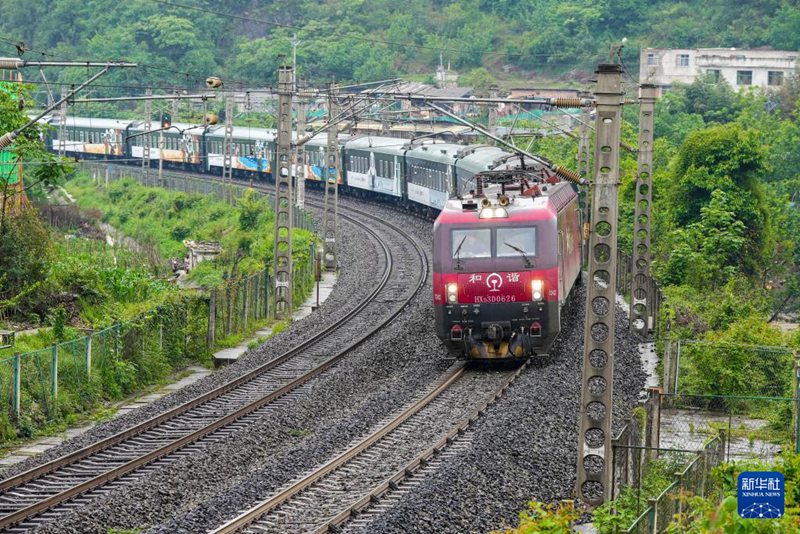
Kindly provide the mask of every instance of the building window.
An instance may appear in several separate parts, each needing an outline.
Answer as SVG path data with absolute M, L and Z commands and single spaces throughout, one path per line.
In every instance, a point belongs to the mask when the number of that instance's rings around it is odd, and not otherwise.
M 650 66 L 656 66 L 659 64 L 659 60 L 658 56 L 654 53 L 648 53 L 647 56 L 647 65 Z
M 689 55 L 687 54 L 678 54 L 676 57 L 676 66 L 681 67 L 688 67 L 689 65 Z
M 721 77 L 721 71 L 718 69 L 707 69 L 706 72 L 709 78 L 715 82 L 719 82 Z
M 737 72 L 737 85 L 752 85 L 752 70 L 741 70 Z
M 779 86 L 783 84 L 784 74 L 782 71 L 768 71 L 768 86 Z

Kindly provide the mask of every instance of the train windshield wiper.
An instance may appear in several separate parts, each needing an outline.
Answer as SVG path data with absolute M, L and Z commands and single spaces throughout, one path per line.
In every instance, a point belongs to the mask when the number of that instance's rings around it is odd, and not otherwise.
M 455 251 L 454 254 L 456 261 L 455 270 L 459 270 L 463 269 L 460 258 L 460 251 L 467 237 L 467 234 L 465 234 Z
M 529 268 L 533 267 L 533 265 L 529 258 L 527 256 L 524 250 L 507 242 L 504 242 L 505 245 L 519 253 L 522 257 L 525 263 L 525 266 Z

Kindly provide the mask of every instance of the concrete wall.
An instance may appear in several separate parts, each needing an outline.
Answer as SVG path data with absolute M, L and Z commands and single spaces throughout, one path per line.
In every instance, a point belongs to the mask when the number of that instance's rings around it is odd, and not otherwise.
M 653 83 L 661 88 L 668 87 L 677 82 L 690 84 L 699 76 L 711 71 L 718 71 L 720 77 L 726 80 L 736 90 L 755 86 L 765 88 L 778 86 L 776 78 L 770 83 L 769 72 L 782 73 L 784 80 L 794 73 L 797 65 L 798 52 L 790 51 L 725 49 L 714 48 L 694 49 L 673 49 L 643 48 L 640 53 L 640 83 Z M 751 71 L 752 79 L 750 84 L 741 83 L 737 73 Z

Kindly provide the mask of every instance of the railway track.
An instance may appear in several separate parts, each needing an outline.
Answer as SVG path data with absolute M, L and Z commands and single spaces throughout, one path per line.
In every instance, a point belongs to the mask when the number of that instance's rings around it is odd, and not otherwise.
M 10 532 L 27 530 L 49 521 L 90 500 L 134 479 L 199 447 L 205 442 L 222 439 L 275 407 L 277 400 L 302 393 L 304 385 L 334 365 L 374 333 L 395 318 L 424 285 L 428 272 L 427 257 L 417 242 L 402 229 L 368 213 L 349 210 L 340 216 L 358 226 L 379 244 L 383 257 L 372 259 L 380 278 L 373 291 L 337 322 L 306 341 L 235 380 L 140 424 L 82 449 L 0 482 L 0 528 Z M 381 237 L 374 227 L 382 227 L 390 237 Z
M 427 392 L 396 414 L 383 421 L 332 459 L 292 482 L 273 495 L 217 529 L 214 534 L 246 533 L 317 532 L 338 531 L 347 521 L 367 511 L 369 507 L 399 489 L 399 485 L 441 454 L 469 429 L 486 408 L 502 395 L 524 368 L 503 372 L 470 371 L 462 362 L 455 365 Z

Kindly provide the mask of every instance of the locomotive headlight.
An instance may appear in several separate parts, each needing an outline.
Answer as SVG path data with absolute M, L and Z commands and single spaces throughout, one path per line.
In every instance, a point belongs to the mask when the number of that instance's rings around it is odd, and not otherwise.
M 538 301 L 542 300 L 543 294 L 543 281 L 535 279 L 531 281 L 532 295 L 532 301 Z
M 496 218 L 506 218 L 509 216 L 507 210 L 502 207 L 484 207 L 479 214 L 479 219 Z
M 458 291 L 458 287 L 456 282 L 446 284 L 447 295 L 447 299 L 448 303 L 453 304 L 457 303 L 458 297 L 457 295 Z

